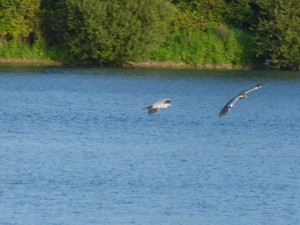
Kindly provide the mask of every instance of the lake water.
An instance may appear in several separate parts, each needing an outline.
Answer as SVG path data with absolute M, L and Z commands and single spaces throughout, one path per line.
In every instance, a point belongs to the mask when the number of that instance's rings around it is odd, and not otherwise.
M 1 66 L 0 74 L 0 225 L 117 225 L 121 224 L 156 225 L 300 225 L 300 76 L 299 72 L 261 71 L 226 71 L 162 70 L 99 68 L 12 67 Z M 264 87 L 249 94 L 248 99 L 239 101 L 224 117 L 218 118 L 218 112 L 229 100 L 243 90 L 263 81 L 269 81 Z M 156 100 L 170 97 L 173 106 L 160 111 L 149 117 L 144 107 Z

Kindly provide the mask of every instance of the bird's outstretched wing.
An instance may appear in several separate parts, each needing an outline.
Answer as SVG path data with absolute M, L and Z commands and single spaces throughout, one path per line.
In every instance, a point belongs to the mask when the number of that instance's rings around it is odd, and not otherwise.
M 236 96 L 238 97 L 233 98 L 223 107 L 219 113 L 219 117 L 224 116 L 233 106 L 239 99 L 240 97 L 240 95 Z
M 259 83 L 252 87 L 243 91 L 244 92 L 240 93 L 240 95 L 243 94 L 247 94 L 251 92 L 260 88 L 268 82 L 262 82 L 264 83 Z
M 158 111 L 159 111 L 159 108 L 154 108 L 150 107 L 149 109 L 148 107 L 148 114 L 151 115 L 152 115 Z

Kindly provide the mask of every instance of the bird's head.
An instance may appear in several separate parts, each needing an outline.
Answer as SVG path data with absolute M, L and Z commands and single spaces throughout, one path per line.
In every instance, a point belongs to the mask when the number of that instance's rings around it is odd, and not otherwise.
M 161 106 L 161 108 L 166 108 L 170 106 L 171 106 L 173 105 L 169 103 L 171 103 L 171 100 L 170 99 L 166 99 Z

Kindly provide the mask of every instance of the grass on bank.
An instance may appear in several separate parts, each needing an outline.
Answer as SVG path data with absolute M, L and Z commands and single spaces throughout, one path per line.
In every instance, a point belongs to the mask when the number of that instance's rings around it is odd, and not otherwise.
M 68 55 L 68 53 L 57 46 L 51 47 L 47 46 L 44 42 L 37 42 L 32 45 L 25 43 L 14 41 L 0 41 L 0 58 L 5 59 L 17 59 L 40 60 L 56 60 L 60 61 L 67 60 L 71 58 L 69 53 Z

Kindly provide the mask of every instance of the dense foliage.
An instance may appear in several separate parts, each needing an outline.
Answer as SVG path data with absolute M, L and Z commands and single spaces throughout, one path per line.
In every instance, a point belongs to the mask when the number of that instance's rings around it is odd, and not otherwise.
M 40 58 L 92 60 L 99 63 L 148 60 L 165 61 L 181 61 L 191 64 L 224 64 L 235 65 L 264 64 L 267 60 L 272 68 L 287 69 L 300 68 L 300 0 L 175 0 L 171 1 L 167 0 L 55 0 L 0 0 L 0 57 Z
M 38 15 L 38 11 L 40 6 L 40 0 L 0 0 L 0 40 L 5 39 L 16 39 L 23 40 L 31 38 L 35 38 L 39 33 Z
M 173 5 L 167 1 L 163 0 L 153 0 L 149 1 L 141 0 L 128 0 L 124 1 L 116 0 L 103 1 L 95 0 L 67 0 L 68 14 L 67 20 L 68 30 L 66 37 L 66 41 L 72 53 L 83 59 L 88 59 L 97 60 L 101 62 L 115 62 L 127 60 L 133 60 L 139 58 L 145 58 L 152 49 L 158 46 L 164 41 L 168 30 L 168 26 L 173 12 Z
M 299 67 L 300 63 L 300 0 L 277 0 L 269 1 L 261 0 L 257 2 L 261 9 L 260 14 L 260 22 L 257 27 L 257 55 L 262 58 L 269 59 L 272 66 L 279 68 L 292 68 Z
M 157 60 L 170 60 L 183 61 L 192 64 L 239 64 L 249 64 L 253 62 L 254 50 L 254 40 L 253 35 L 245 28 L 243 28 L 242 19 L 239 21 L 235 20 L 234 23 L 229 23 L 230 17 L 228 15 L 231 6 L 223 1 L 217 1 L 209 3 L 197 1 L 176 1 L 178 10 L 177 19 L 173 24 L 167 40 L 162 47 L 155 51 L 154 50 L 153 58 Z M 227 16 L 222 15 L 227 13 Z

